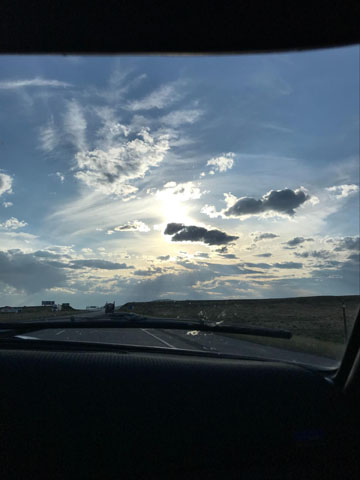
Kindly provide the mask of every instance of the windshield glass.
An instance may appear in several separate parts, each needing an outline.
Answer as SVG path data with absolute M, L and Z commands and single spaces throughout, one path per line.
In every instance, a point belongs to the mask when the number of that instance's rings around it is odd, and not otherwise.
M 328 366 L 336 365 L 342 356 L 360 304 L 359 289 L 359 46 L 294 53 L 218 56 L 0 56 L 0 322 L 102 320 L 133 321 L 134 329 L 63 328 L 23 333 L 20 338 L 96 342 L 218 352 Z M 195 321 L 202 325 L 248 326 L 290 330 L 291 339 L 248 334 L 190 329 L 176 330 L 135 324 L 138 316 Z

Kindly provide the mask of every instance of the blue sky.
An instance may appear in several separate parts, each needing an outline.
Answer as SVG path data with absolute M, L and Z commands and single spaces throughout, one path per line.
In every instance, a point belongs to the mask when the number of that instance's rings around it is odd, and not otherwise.
M 0 305 L 38 304 L 44 298 L 81 307 L 114 299 L 118 302 L 164 298 L 259 298 L 293 296 L 359 294 L 359 46 L 310 52 L 263 55 L 223 56 L 117 56 L 101 57 L 43 56 L 2 56 L 0 66 Z

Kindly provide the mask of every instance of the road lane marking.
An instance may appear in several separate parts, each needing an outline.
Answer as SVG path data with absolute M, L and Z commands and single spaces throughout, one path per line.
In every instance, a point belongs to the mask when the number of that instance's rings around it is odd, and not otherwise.
M 62 330 L 58 332 L 55 334 L 58 335 L 64 332 L 66 330 Z
M 16 338 L 27 339 L 34 340 L 38 340 L 38 337 L 34 337 L 25 335 L 16 335 Z
M 145 329 L 140 329 L 144 332 L 148 334 L 164 344 L 169 347 L 173 349 L 175 349 L 177 348 L 164 340 L 160 338 L 154 334 Z

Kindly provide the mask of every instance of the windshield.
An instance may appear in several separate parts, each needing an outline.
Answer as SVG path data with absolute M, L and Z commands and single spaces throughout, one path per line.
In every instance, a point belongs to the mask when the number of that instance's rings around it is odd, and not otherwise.
M 97 320 L 134 321 L 130 328 L 71 328 L 45 329 L 19 334 L 20 339 L 94 342 L 204 351 L 332 366 L 340 362 L 360 304 L 359 281 L 359 46 L 341 48 L 292 53 L 220 56 L 0 56 L 0 323 Z M 290 331 L 292 338 L 277 338 L 260 334 L 206 331 L 206 325 L 262 327 Z M 205 327 L 177 329 L 137 325 L 138 316 L 153 319 L 191 320 Z

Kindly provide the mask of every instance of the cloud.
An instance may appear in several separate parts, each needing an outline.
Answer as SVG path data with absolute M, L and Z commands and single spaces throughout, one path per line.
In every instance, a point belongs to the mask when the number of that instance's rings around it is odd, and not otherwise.
M 337 246 L 334 250 L 334 251 L 355 250 L 359 251 L 360 249 L 360 238 L 359 236 L 357 237 L 346 237 L 342 239 L 339 241 Z
M 202 192 L 199 187 L 200 183 L 191 182 L 181 183 L 177 184 L 174 180 L 165 184 L 162 190 L 156 190 L 156 196 L 160 199 L 167 201 L 169 199 L 169 195 L 173 195 L 176 196 L 176 199 L 182 202 L 190 200 L 195 200 L 200 198 L 206 192 Z
M 330 257 L 331 256 L 331 252 L 327 250 L 313 250 L 315 251 L 303 252 L 294 252 L 294 255 L 300 258 L 306 258 L 311 257 L 315 258 L 326 259 Z
M 238 199 L 222 213 L 227 217 L 239 217 L 244 216 L 259 215 L 266 212 L 273 212 L 284 215 L 293 216 L 295 215 L 295 209 L 311 198 L 302 189 L 292 190 L 287 188 L 282 190 L 272 190 L 259 199 L 251 197 L 242 197 Z
M 145 223 L 141 221 L 135 220 L 136 221 L 131 221 L 123 225 L 118 226 L 114 228 L 114 231 L 132 231 L 145 232 L 149 232 L 150 228 Z
M 66 279 L 65 273 L 53 266 L 37 258 L 32 254 L 27 254 L 23 253 L 19 250 L 13 250 L 8 252 L 0 251 L 0 283 L 10 286 L 18 290 L 33 293 L 43 289 L 47 289 L 64 284 Z
M 267 263 L 258 263 L 247 262 L 239 264 L 240 267 L 244 266 L 252 268 L 254 268 L 268 269 L 272 268 L 272 265 Z
M 312 238 L 296 237 L 284 243 L 287 245 L 291 247 L 294 247 L 305 242 L 311 242 L 315 240 Z
M 279 237 L 279 235 L 271 233 L 265 232 L 254 232 L 250 235 L 254 237 L 252 241 L 257 242 L 263 240 L 268 240 L 273 239 Z
M 336 199 L 340 199 L 345 198 L 354 193 L 360 192 L 359 191 L 359 186 L 354 184 L 346 184 L 342 185 L 334 186 L 326 188 L 326 190 L 334 195 Z
M 9 219 L 2 223 L 0 223 L 0 227 L 5 229 L 8 230 L 16 230 L 20 228 L 22 228 L 28 225 L 26 222 L 18 220 L 17 218 L 13 217 L 9 218 Z
M 0 196 L 4 194 L 5 193 L 12 193 L 12 181 L 13 181 L 12 177 L 4 173 L 1 173 L 0 171 Z
M 264 128 L 273 130 L 284 133 L 292 133 L 295 131 L 291 129 L 283 126 L 272 123 L 260 123 L 259 126 Z
M 106 150 L 96 149 L 92 151 L 78 152 L 75 157 L 76 163 L 75 169 L 76 169 L 75 177 L 92 189 L 105 194 L 122 195 L 124 196 L 132 194 L 137 191 L 136 187 L 128 184 L 127 182 L 136 179 L 144 177 L 148 170 L 152 167 L 156 167 L 162 162 L 169 147 L 168 138 L 164 135 L 157 138 L 152 137 L 147 129 L 143 129 L 135 140 L 125 140 L 116 147 L 112 147 Z
M 229 254 L 219 254 L 224 258 L 231 259 L 235 259 L 238 257 L 234 254 L 233 254 L 227 253 Z
M 157 259 L 161 261 L 166 261 L 170 260 L 170 255 L 165 255 L 163 256 L 158 256 Z
M 190 226 L 186 226 L 182 224 L 172 223 L 167 225 L 164 234 L 169 235 L 174 235 L 171 240 L 174 242 L 181 242 L 185 241 L 196 242 L 201 242 L 210 245 L 220 245 L 227 244 L 239 238 L 238 236 L 231 236 L 226 234 L 226 233 L 216 229 L 212 230 L 208 230 L 204 227 Z
M 216 249 L 215 251 L 219 253 L 228 253 L 228 248 L 227 246 L 223 246 L 223 247 Z
M 161 86 L 148 95 L 143 98 L 143 99 L 131 101 L 128 105 L 127 108 L 132 111 L 144 110 L 157 109 L 162 109 L 179 100 L 182 96 L 179 88 L 183 82 L 178 81 Z
M 56 172 L 56 174 L 55 175 L 59 178 L 61 183 L 63 183 L 65 179 L 65 176 L 60 172 Z
M 185 227 L 184 224 L 180 223 L 171 223 L 167 224 L 164 234 L 169 235 L 174 235 Z
M 224 172 L 232 168 L 234 164 L 234 160 L 235 154 L 231 152 L 227 152 L 229 153 L 225 153 L 220 156 L 216 157 L 214 157 L 207 162 L 207 166 L 212 166 L 214 170 L 220 172 Z
M 47 125 L 40 127 L 40 134 L 39 132 L 40 140 L 40 148 L 44 151 L 48 153 L 54 150 L 58 146 L 60 142 L 60 138 L 58 130 L 56 129 L 53 117 L 49 121 Z
M 0 89 L 13 90 L 26 87 L 70 87 L 71 84 L 64 82 L 52 79 L 44 79 L 40 77 L 36 77 L 32 79 L 25 79 L 2 81 L 0 83 Z
M 13 204 L 12 202 L 3 202 L 3 204 L 4 208 L 8 208 L 14 205 Z
M 116 263 L 104 260 L 98 259 L 86 259 L 84 260 L 73 260 L 71 264 L 67 265 L 69 269 L 70 268 L 76 268 L 74 269 L 82 268 L 86 268 L 101 269 L 108 270 L 129 269 L 133 269 L 133 266 L 128 266 L 124 263 Z
M 209 254 L 205 252 L 196 252 L 195 255 L 195 257 L 204 258 L 209 258 Z
M 44 250 L 39 250 L 32 253 L 32 254 L 34 257 L 45 258 L 53 259 L 65 257 L 69 257 L 68 255 L 64 254 L 54 253 L 50 251 Z
M 155 267 L 144 270 L 135 270 L 133 273 L 138 276 L 150 276 L 158 274 L 163 273 L 163 269 L 159 267 Z
M 303 268 L 303 264 L 301 263 L 294 262 L 288 261 L 290 262 L 285 262 L 277 263 L 273 264 L 273 267 L 281 269 L 299 269 Z
M 203 113 L 201 110 L 191 109 L 187 109 L 189 110 L 183 109 L 185 110 L 179 110 L 171 112 L 160 119 L 161 122 L 165 124 L 175 128 L 180 126 L 184 124 L 192 124 L 196 122 L 200 118 Z
M 86 135 L 87 123 L 82 108 L 78 102 L 74 100 L 68 102 L 67 106 L 67 110 L 64 117 L 64 128 L 67 135 L 70 141 L 75 147 L 79 151 L 85 151 L 87 148 L 86 139 Z
M 265 253 L 261 254 L 258 254 L 254 256 L 261 257 L 267 258 L 272 256 L 272 253 Z

